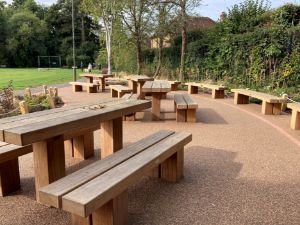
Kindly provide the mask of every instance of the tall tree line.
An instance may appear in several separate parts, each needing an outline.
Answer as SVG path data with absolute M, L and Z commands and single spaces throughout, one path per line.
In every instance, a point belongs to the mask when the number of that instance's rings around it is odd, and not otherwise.
M 5 65 L 9 67 L 36 67 L 38 62 L 38 56 L 61 56 L 62 64 L 69 66 L 72 64 L 72 30 L 71 21 L 72 19 L 71 0 L 61 0 L 49 7 L 37 4 L 34 0 L 14 0 L 10 5 L 0 1 L 0 65 Z M 78 66 L 82 62 L 85 64 L 93 62 L 97 55 L 99 48 L 99 25 L 87 14 L 80 9 L 80 0 L 74 0 L 75 10 L 75 38 L 77 62 Z

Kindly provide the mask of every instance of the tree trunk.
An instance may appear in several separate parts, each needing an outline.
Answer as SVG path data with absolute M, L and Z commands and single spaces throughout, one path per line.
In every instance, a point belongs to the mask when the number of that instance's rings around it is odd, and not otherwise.
M 180 81 L 183 82 L 185 78 L 185 67 L 186 49 L 186 44 L 187 46 L 186 39 L 187 38 L 186 35 L 186 0 L 182 0 L 181 9 L 182 30 L 181 32 L 182 38 L 181 55 L 180 71 L 179 78 Z
M 137 40 L 136 45 L 137 50 L 136 54 L 137 66 L 137 74 L 140 75 L 141 73 L 142 56 L 141 53 L 142 55 L 141 50 L 142 52 L 141 44 L 140 40 Z
M 86 41 L 85 30 L 84 17 L 82 14 L 81 19 L 81 42 L 82 44 Z
M 106 42 L 107 58 L 107 64 L 108 68 L 106 69 L 108 69 L 107 73 L 110 74 L 112 74 L 112 22 L 110 21 L 111 22 L 106 22 Z
M 162 54 L 163 42 L 163 40 L 164 42 L 163 37 L 159 37 L 159 44 L 158 42 L 159 46 L 158 53 L 158 59 L 157 66 L 154 76 L 155 79 L 159 74 L 161 69 L 161 62 Z

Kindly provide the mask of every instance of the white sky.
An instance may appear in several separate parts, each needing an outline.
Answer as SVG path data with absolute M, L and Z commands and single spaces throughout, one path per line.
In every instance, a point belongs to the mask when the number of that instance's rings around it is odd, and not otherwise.
M 198 10 L 195 10 L 202 16 L 206 16 L 211 18 L 215 20 L 218 20 L 220 14 L 224 11 L 226 12 L 228 8 L 232 8 L 230 7 L 234 5 L 244 1 L 242 0 L 202 0 L 202 6 L 200 6 Z M 300 4 L 300 0 L 270 0 L 270 1 L 272 8 L 277 8 L 277 7 L 282 5 L 285 3 L 293 3 Z M 56 0 L 37 0 L 39 3 L 47 5 L 51 5 L 51 4 L 56 2 Z M 12 0 L 6 0 L 7 3 L 11 3 Z

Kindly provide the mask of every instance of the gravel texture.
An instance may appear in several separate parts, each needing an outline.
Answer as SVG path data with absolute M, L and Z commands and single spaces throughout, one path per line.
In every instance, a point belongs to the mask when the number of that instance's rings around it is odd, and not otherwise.
M 163 121 L 152 122 L 149 110 L 137 113 L 137 121 L 124 121 L 124 138 L 125 146 L 161 129 L 167 129 L 179 131 L 184 130 L 193 134 L 193 140 L 185 149 L 185 178 L 178 183 L 174 184 L 167 183 L 157 179 L 145 177 L 129 189 L 129 224 L 166 225 L 178 224 L 183 225 L 199 224 L 206 225 L 300 225 L 300 131 L 294 131 L 289 128 L 290 115 L 286 114 L 278 116 L 265 116 L 260 114 L 261 106 L 253 104 L 235 106 L 232 99 L 212 100 L 208 94 L 200 94 L 191 96 L 200 104 L 197 114 L 197 123 L 193 124 L 183 123 L 176 123 L 173 109 L 172 92 L 167 99 L 162 101 Z M 5 198 L 0 198 L 0 224 L 19 225 L 70 224 L 70 215 L 60 210 L 44 206 L 34 201 L 34 179 L 32 154 L 20 157 L 21 190 Z M 59 95 L 63 97 L 66 105 L 75 104 L 81 101 L 90 102 L 109 97 L 109 92 L 92 94 L 80 93 L 72 93 L 71 87 L 64 87 L 59 89 Z M 68 152 L 66 154 L 67 172 L 70 173 L 98 159 L 98 154 L 92 159 L 82 161 L 71 158 Z M 99 131 L 95 134 L 96 154 L 99 150 Z

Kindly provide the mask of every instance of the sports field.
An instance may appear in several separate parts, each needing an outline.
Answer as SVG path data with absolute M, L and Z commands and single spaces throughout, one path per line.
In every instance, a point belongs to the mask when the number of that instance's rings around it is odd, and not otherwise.
M 43 84 L 48 85 L 61 84 L 73 80 L 72 69 L 58 69 L 40 70 L 40 71 L 36 68 L 23 68 L 17 69 L 13 68 L 0 68 L 0 88 L 6 87 L 8 83 L 11 79 L 13 82 L 14 89 L 17 90 L 23 89 L 29 87 L 35 87 L 43 85 Z

